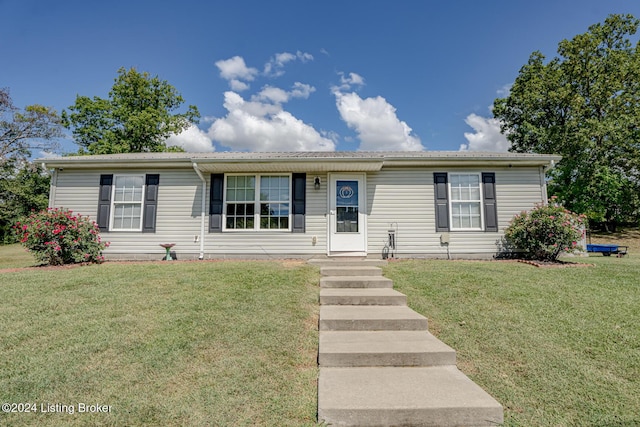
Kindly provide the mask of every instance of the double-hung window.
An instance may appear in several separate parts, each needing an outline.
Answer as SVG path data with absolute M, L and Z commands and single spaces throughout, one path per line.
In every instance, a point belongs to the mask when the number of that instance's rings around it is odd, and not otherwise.
M 481 209 L 482 205 L 481 184 L 480 174 L 472 173 L 453 173 L 449 174 L 450 186 L 451 230 L 482 230 L 482 222 Z
M 290 197 L 290 184 L 288 176 L 260 176 L 260 229 L 280 229 L 289 230 Z
M 158 202 L 159 174 L 124 174 L 120 175 L 108 174 L 102 174 L 100 178 L 97 217 L 98 226 L 102 232 L 119 231 L 130 231 L 155 232 Z
M 436 231 L 440 232 L 447 231 L 477 231 L 498 232 L 498 224 L 496 194 L 496 172 L 433 172 L 435 208 L 435 219 Z
M 256 187 L 255 176 L 227 176 L 226 199 L 226 229 L 255 229 L 255 201 Z
M 291 182 L 291 175 L 226 175 L 225 198 L 225 230 L 290 230 Z
M 116 231 L 124 230 L 129 231 L 138 231 L 142 230 L 143 199 L 145 179 L 144 175 L 116 175 L 114 179 L 112 203 L 112 212 L 111 225 L 110 229 Z

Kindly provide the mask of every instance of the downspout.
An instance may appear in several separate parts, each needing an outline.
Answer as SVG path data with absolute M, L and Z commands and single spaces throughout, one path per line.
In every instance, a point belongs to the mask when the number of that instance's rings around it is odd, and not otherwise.
M 194 170 L 202 182 L 201 201 L 201 216 L 200 239 L 200 251 L 199 260 L 204 260 L 204 247 L 205 227 L 206 205 L 206 180 L 199 169 L 197 163 L 194 162 L 192 163 Z
M 546 173 L 547 169 L 552 169 L 555 165 L 555 161 L 551 160 L 549 164 L 549 166 L 541 166 L 540 169 L 541 188 L 542 192 L 542 196 L 543 200 L 542 201 L 544 205 L 548 205 L 548 195 L 547 188 Z
M 41 162 L 41 166 L 43 170 L 51 175 L 49 195 L 48 207 L 53 209 L 55 200 L 58 174 L 58 169 L 54 168 L 52 174 L 47 168 L 45 162 Z

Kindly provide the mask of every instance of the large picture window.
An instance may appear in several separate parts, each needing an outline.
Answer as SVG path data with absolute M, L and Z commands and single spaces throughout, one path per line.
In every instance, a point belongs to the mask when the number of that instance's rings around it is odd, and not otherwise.
M 143 197 L 145 180 L 143 175 L 116 175 L 114 179 L 112 203 L 112 209 L 111 230 L 117 231 L 124 230 L 141 231 L 142 227 Z
M 481 181 L 479 174 L 453 174 L 449 174 L 450 188 L 451 226 L 451 230 L 482 230 L 482 218 L 481 214 L 482 208 Z
M 289 175 L 227 175 L 225 190 L 225 230 L 290 230 L 290 223 L 291 179 Z

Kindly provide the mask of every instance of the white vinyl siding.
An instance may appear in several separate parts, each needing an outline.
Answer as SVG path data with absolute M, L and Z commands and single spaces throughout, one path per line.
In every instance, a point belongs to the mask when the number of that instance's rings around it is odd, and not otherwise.
M 177 243 L 174 248 L 179 260 L 198 258 L 201 238 L 205 241 L 205 259 L 233 257 L 256 257 L 273 256 L 293 259 L 298 256 L 314 256 L 326 254 L 326 205 L 327 199 L 326 174 L 308 174 L 306 180 L 306 209 L 304 233 L 293 233 L 280 230 L 263 230 L 259 232 L 234 232 L 200 235 L 201 189 L 202 183 L 193 170 L 165 169 L 148 169 L 144 174 L 160 174 L 160 184 L 158 188 L 158 209 L 155 233 L 101 232 L 103 240 L 111 243 L 104 252 L 107 257 L 113 259 L 162 259 L 166 250 L 158 245 L 165 243 Z M 120 169 L 99 170 L 95 171 L 66 169 L 57 174 L 55 185 L 55 199 L 50 207 L 63 207 L 96 220 L 98 207 L 100 174 L 124 175 L 132 172 Z M 206 176 L 207 193 L 205 203 L 209 206 L 210 177 Z M 321 176 L 321 188 L 315 189 L 313 183 L 314 176 Z
M 397 231 L 397 251 L 395 255 L 400 257 L 404 254 L 437 254 L 441 251 L 439 243 L 439 234 L 435 233 L 434 199 L 433 182 L 433 170 L 422 168 L 387 168 L 379 172 L 367 174 L 368 252 L 368 256 L 375 257 L 380 257 L 384 246 L 388 239 L 389 230 Z
M 483 172 L 496 172 L 496 194 L 498 217 L 498 233 L 489 233 L 479 230 L 462 230 L 449 233 L 449 246 L 441 245 L 440 237 L 444 232 L 436 232 L 435 213 L 435 202 L 433 173 L 443 171 L 443 167 L 425 168 L 386 168 L 378 172 L 367 174 L 368 199 L 368 257 L 379 257 L 388 238 L 388 230 L 397 230 L 397 256 L 401 258 L 406 256 L 443 258 L 452 257 L 490 257 L 496 253 L 504 230 L 516 213 L 533 208 L 535 204 L 543 201 L 543 171 L 537 167 L 510 168 L 504 167 L 484 167 L 470 168 L 466 171 L 459 170 L 451 173 L 471 173 L 479 175 Z
M 479 231 L 458 231 L 450 233 L 448 247 L 440 244 L 441 232 L 435 232 L 434 193 L 433 173 L 447 170 L 442 167 L 386 167 L 378 172 L 366 173 L 367 205 L 367 256 L 374 258 L 380 258 L 390 228 L 397 231 L 397 257 L 464 257 L 468 255 L 490 257 L 495 254 L 503 231 L 515 214 L 532 208 L 543 200 L 544 171 L 538 167 L 489 167 L 459 168 L 449 173 L 468 173 L 495 172 L 499 233 L 490 233 Z M 206 233 L 200 236 L 202 183 L 193 170 L 168 168 L 150 168 L 136 174 L 161 174 L 158 188 L 156 233 L 132 233 L 104 232 L 101 237 L 112 244 L 105 251 L 106 257 L 127 259 L 150 258 L 160 260 L 165 253 L 161 243 L 176 243 L 174 249 L 180 260 L 198 258 L 201 239 L 204 239 L 205 259 L 232 257 L 270 257 L 287 258 L 321 256 L 327 252 L 328 178 L 327 173 L 308 173 L 306 177 L 306 209 L 304 233 L 287 233 L 280 230 L 262 230 L 258 233 L 248 232 Z M 52 183 L 52 207 L 67 208 L 97 220 L 100 174 L 131 175 L 137 172 L 130 169 L 104 169 L 96 170 L 66 168 L 56 174 Z M 210 176 L 205 174 L 207 190 L 205 204 L 209 206 Z M 320 178 L 321 188 L 315 189 L 313 183 L 316 176 Z M 283 175 L 271 173 L 264 176 Z
M 127 232 L 101 232 L 102 240 L 110 242 L 110 247 L 103 252 L 108 257 L 130 259 L 160 259 L 167 253 L 159 245 L 163 243 L 175 243 L 179 259 L 197 258 L 199 248 L 201 189 L 201 182 L 193 171 L 158 169 L 144 170 L 144 174 L 160 174 L 161 184 L 158 188 L 158 210 L 155 233 Z M 56 182 L 56 196 L 52 207 L 68 208 L 76 213 L 87 216 L 96 222 L 99 196 L 100 174 L 122 175 L 131 174 L 130 170 L 112 169 L 95 171 L 79 170 L 66 170 L 58 172 Z

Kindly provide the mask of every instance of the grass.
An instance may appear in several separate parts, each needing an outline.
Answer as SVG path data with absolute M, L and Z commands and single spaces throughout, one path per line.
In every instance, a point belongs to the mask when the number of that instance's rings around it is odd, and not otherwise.
M 21 268 L 33 266 L 37 264 L 35 258 L 19 244 L 14 244 L 10 245 L 0 245 L 0 269 Z
M 0 414 L 0 425 L 131 425 L 310 426 L 316 424 L 317 333 L 317 270 L 296 262 L 232 262 L 108 263 L 86 267 L 20 269 L 36 264 L 31 256 L 15 245 L 0 248 L 0 333 L 0 402 L 59 404 L 97 403 L 112 406 L 110 414 Z M 458 351 L 458 367 L 505 406 L 505 426 L 593 426 L 628 427 L 640 424 L 640 232 L 592 236 L 594 242 L 611 242 L 630 246 L 630 255 L 623 258 L 595 256 L 573 260 L 592 263 L 594 267 L 540 268 L 513 262 L 445 261 L 412 260 L 389 263 L 384 272 L 407 297 L 411 307 L 429 318 L 431 332 Z
M 595 267 L 537 268 L 526 264 L 511 262 L 437 261 L 402 261 L 391 263 L 385 268 L 385 275 L 394 280 L 395 289 L 407 294 L 410 307 L 430 318 L 430 331 L 458 351 L 458 367 L 497 399 L 505 408 L 505 426 L 640 426 L 640 258 L 637 253 L 625 258 L 594 256 L 582 261 L 594 262 Z
M 101 265 L 56 269 L 38 268 L 0 274 L 0 403 L 8 402 L 44 404 L 75 405 L 76 413 L 0 413 L 0 424 L 14 426 L 39 425 L 151 425 L 290 426 L 315 425 L 317 404 L 317 270 L 302 263 L 254 262 L 106 263 Z M 111 405 L 111 414 L 77 413 L 78 403 Z

